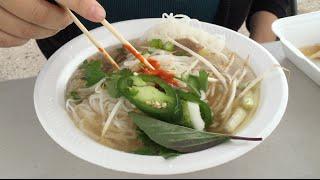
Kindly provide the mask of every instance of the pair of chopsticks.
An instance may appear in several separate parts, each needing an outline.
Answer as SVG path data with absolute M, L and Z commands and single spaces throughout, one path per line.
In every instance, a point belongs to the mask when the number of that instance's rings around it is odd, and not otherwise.
M 115 61 L 107 52 L 104 48 L 94 37 L 87 29 L 72 12 L 71 10 L 63 6 L 62 6 L 67 12 L 73 20 L 74 22 L 79 28 L 88 38 L 98 49 L 104 56 L 106 60 L 108 60 L 118 71 L 120 68 L 119 66 Z M 106 20 L 104 20 L 100 23 L 105 27 L 122 43 L 124 48 L 128 50 L 131 53 L 138 59 L 140 60 L 140 62 L 150 69 L 154 70 L 154 67 L 137 51 L 130 42 L 128 42 L 112 25 Z

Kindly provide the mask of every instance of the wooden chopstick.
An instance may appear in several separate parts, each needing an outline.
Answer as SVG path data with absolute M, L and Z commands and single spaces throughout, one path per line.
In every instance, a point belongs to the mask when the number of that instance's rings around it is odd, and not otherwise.
M 106 51 L 103 47 L 102 44 L 99 43 L 86 28 L 72 12 L 71 10 L 63 6 L 62 6 L 67 12 L 70 15 L 74 22 L 79 28 L 88 38 L 98 49 L 104 56 L 106 60 L 108 60 L 115 68 L 119 70 L 120 68 L 119 66 L 114 60 Z
M 123 45 L 123 47 L 129 51 L 131 53 L 138 59 L 139 59 L 141 63 L 142 63 L 150 69 L 154 70 L 155 69 L 140 53 L 134 48 L 132 44 L 123 37 L 106 19 L 102 21 L 101 24 L 109 30 Z

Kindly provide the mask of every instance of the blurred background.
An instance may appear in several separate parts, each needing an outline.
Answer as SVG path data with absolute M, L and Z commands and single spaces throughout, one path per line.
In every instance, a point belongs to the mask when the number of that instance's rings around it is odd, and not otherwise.
M 46 60 L 44 56 L 42 55 L 35 42 L 33 40 L 23 46 L 19 47 L 11 48 L 0 48 L 0 81 L 5 81 L 5 80 L 25 78 L 37 75 L 41 68 L 44 64 Z M 293 4 L 292 9 L 290 10 L 291 14 L 296 8 L 298 14 L 301 14 L 320 10 L 320 0 L 297 0 L 297 5 Z M 248 35 L 248 31 L 246 29 L 244 25 L 240 30 L 241 33 Z

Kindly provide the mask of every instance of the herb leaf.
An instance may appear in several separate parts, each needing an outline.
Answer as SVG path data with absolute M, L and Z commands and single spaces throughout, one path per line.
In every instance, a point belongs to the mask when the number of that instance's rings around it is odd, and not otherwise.
M 191 75 L 189 75 L 186 82 L 188 86 L 192 92 L 194 94 L 198 96 L 199 97 L 201 96 L 200 89 L 200 85 L 198 77 Z
M 175 54 L 173 55 L 180 56 L 189 56 L 191 55 L 187 52 L 182 50 L 178 50 L 172 54 Z
M 120 77 L 115 77 L 111 79 L 106 81 L 106 89 L 110 96 L 114 98 L 119 98 L 121 95 L 117 88 L 117 84 Z
M 175 45 L 172 43 L 168 41 L 169 42 L 167 42 L 163 45 L 163 49 L 167 51 L 172 52 L 175 50 Z
M 118 84 L 118 80 L 122 77 L 131 76 L 132 74 L 132 72 L 131 71 L 127 69 L 123 69 L 118 72 L 115 73 L 111 73 L 107 74 L 106 87 L 107 91 L 111 97 L 115 98 L 119 98 L 121 95 L 120 91 L 119 91 L 117 86 Z
M 202 70 L 200 70 L 199 75 L 199 79 L 198 77 L 200 88 L 200 89 L 204 91 L 205 93 L 208 89 L 208 73 L 206 71 Z
M 138 138 L 144 145 L 145 146 L 133 152 L 136 154 L 154 156 L 161 156 L 166 159 L 168 159 L 176 157 L 182 154 L 172 150 L 168 149 L 157 144 L 150 139 L 145 133 L 138 129 L 137 131 L 138 135 Z
M 86 80 L 86 86 L 88 87 L 92 86 L 97 83 L 102 79 L 104 78 L 106 74 L 105 73 L 102 69 L 103 66 L 102 61 L 96 60 L 98 61 L 89 61 L 91 62 L 86 61 L 82 64 L 81 68 L 85 69 L 84 70 L 84 80 Z
M 152 156 L 157 156 L 159 153 L 153 148 L 146 146 L 143 147 L 133 152 L 135 154 L 143 155 Z
M 158 144 L 169 149 L 177 151 L 181 153 L 188 153 L 195 152 L 207 149 L 215 146 L 225 142 L 231 139 L 231 137 L 227 135 L 212 133 L 204 132 L 184 127 L 171 124 L 148 117 L 134 112 L 130 112 L 129 115 L 133 120 L 136 125 L 153 141 Z
M 118 75 L 125 76 L 129 76 L 133 75 L 133 72 L 131 70 L 127 69 L 123 69 L 118 72 L 120 74 Z
M 163 148 L 163 149 L 160 150 L 159 156 L 161 156 L 165 159 L 172 159 L 177 157 L 183 154 L 181 153 L 175 152 L 175 151 Z
M 74 100 L 80 100 L 81 98 L 77 91 L 71 91 L 70 93 L 70 97 Z
M 149 41 L 149 46 L 157 49 L 162 49 L 163 47 L 163 43 L 161 39 L 151 39 L 153 40 Z
M 190 75 L 190 74 L 182 78 L 182 81 L 184 81 L 190 89 L 193 94 L 199 97 L 201 96 L 201 92 L 199 91 L 203 90 L 205 93 L 208 89 L 208 73 L 206 71 L 202 70 L 199 72 L 199 76 Z

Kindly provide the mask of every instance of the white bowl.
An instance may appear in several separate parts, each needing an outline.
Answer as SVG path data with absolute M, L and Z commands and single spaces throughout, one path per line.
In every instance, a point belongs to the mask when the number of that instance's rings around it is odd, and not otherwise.
M 178 174 L 192 172 L 220 165 L 239 157 L 251 150 L 259 144 L 259 142 L 232 141 L 207 150 L 195 153 L 183 155 L 173 160 L 165 160 L 160 157 L 143 156 L 117 151 L 101 145 L 88 137 L 76 128 L 65 110 L 65 93 L 66 85 L 69 79 L 78 66 L 88 57 L 98 51 L 87 40 L 85 36 L 81 35 L 60 48 L 49 60 L 44 67 L 38 77 L 35 87 L 34 96 L 35 108 L 39 119 L 42 125 L 49 135 L 62 147 L 76 156 L 94 164 L 107 168 L 124 172 L 154 175 L 161 175 Z M 258 110 L 251 123 L 236 135 L 242 136 L 259 137 L 267 138 L 279 123 L 285 111 L 288 97 L 288 88 L 285 74 L 278 68 L 268 75 L 261 83 L 261 101 Z M 210 33 L 215 33 L 224 34 L 226 38 L 228 48 L 236 52 L 243 57 L 250 55 L 252 62 L 252 68 L 259 75 L 273 65 L 278 63 L 274 57 L 265 49 L 260 45 L 244 36 L 240 34 L 222 27 L 206 23 L 202 23 L 202 27 Z M 159 21 L 159 19 L 141 19 L 122 22 L 113 25 L 128 39 L 134 39 L 141 36 L 146 30 Z M 105 47 L 119 43 L 109 34 L 105 28 L 99 28 L 92 31 L 93 35 L 102 42 Z
M 286 55 L 292 63 L 293 63 L 305 73 L 320 86 L 320 61 L 315 61 L 311 60 L 301 53 L 298 48 L 312 45 L 320 43 L 320 37 L 319 33 L 320 25 L 320 11 L 316 12 L 294 16 L 280 19 L 273 23 L 272 28 L 275 34 L 279 37 Z

